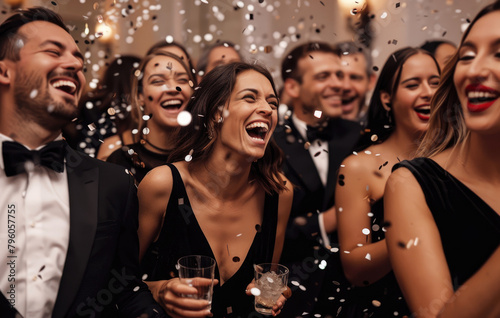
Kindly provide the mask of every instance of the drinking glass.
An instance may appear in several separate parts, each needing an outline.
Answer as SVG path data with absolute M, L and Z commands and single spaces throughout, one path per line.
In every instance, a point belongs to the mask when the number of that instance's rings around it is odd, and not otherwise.
M 261 314 L 270 315 L 272 314 L 272 308 L 276 303 L 280 296 L 287 288 L 288 278 L 289 272 L 288 268 L 282 265 L 274 263 L 264 263 L 262 264 L 254 265 L 255 282 L 255 286 L 258 290 L 258 293 L 253 293 L 255 296 L 255 310 Z
M 184 295 L 185 297 L 189 297 L 197 299 L 202 299 L 208 301 L 209 305 L 207 309 L 211 310 L 212 295 L 213 293 L 214 277 L 216 261 L 211 257 L 200 255 L 190 255 L 179 258 L 177 265 L 180 281 L 185 284 L 197 288 L 198 292 L 197 294 Z

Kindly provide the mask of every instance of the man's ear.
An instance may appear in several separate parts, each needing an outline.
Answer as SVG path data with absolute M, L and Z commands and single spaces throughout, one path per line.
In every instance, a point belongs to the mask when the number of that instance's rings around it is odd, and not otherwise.
M 1 60 L 3 61 L 0 61 L 0 84 L 4 84 L 6 85 L 10 84 L 11 78 L 10 70 L 5 60 Z
M 385 91 L 381 91 L 380 94 L 380 99 L 382 103 L 382 105 L 386 111 L 391 111 L 391 98 L 390 94 Z
M 287 78 L 285 81 L 284 86 L 284 90 L 286 91 L 287 95 L 294 99 L 299 97 L 300 95 L 300 83 L 296 80 L 291 78 Z

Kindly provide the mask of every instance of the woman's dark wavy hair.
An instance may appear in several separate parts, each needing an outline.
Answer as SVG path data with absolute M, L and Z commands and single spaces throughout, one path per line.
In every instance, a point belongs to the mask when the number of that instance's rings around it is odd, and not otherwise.
M 453 79 L 457 63 L 459 59 L 460 48 L 467 37 L 471 29 L 478 20 L 489 13 L 496 11 L 500 11 L 500 0 L 495 2 L 483 8 L 472 21 L 462 36 L 458 50 L 446 65 L 443 72 L 439 86 L 431 101 L 431 113 L 428 130 L 425 134 L 417 152 L 417 156 L 431 157 L 443 151 L 448 148 L 458 145 L 467 139 L 470 134 L 466 127 L 461 104 L 457 94 Z
M 265 76 L 271 84 L 275 95 L 278 96 L 271 74 L 263 66 L 237 62 L 219 66 L 204 76 L 199 86 L 195 91 L 186 109 L 192 114 L 192 122 L 187 126 L 181 128 L 177 137 L 176 146 L 167 161 L 172 162 L 183 161 L 188 154 L 192 155 L 191 163 L 207 161 L 213 150 L 215 142 L 219 136 L 222 123 L 217 120 L 223 116 L 223 109 L 228 103 L 238 77 L 242 73 L 248 71 L 255 71 Z M 283 159 L 282 152 L 271 138 L 263 157 L 252 163 L 251 174 L 267 193 L 280 192 L 286 188 L 280 172 Z M 209 130 L 211 135 L 209 139 Z
M 360 150 L 365 148 L 375 143 L 381 143 L 387 139 L 392 133 L 397 123 L 396 122 L 392 110 L 388 112 L 384 107 L 381 98 L 381 93 L 386 92 L 393 98 L 397 92 L 398 87 L 402 71 L 402 67 L 409 58 L 419 53 L 427 55 L 432 58 L 435 63 L 438 70 L 439 68 L 437 62 L 431 53 L 420 48 L 406 47 L 393 52 L 386 61 L 380 73 L 370 101 L 367 117 L 367 124 L 365 132 L 356 148 Z M 376 135 L 377 139 L 371 140 L 373 135 Z
M 134 128 L 131 117 L 127 108 L 131 103 L 131 84 L 133 75 L 141 60 L 139 57 L 132 55 L 122 55 L 112 61 L 106 69 L 101 80 L 100 86 L 96 89 L 87 93 L 79 102 L 80 108 L 83 108 L 88 101 L 95 102 L 98 108 L 100 113 L 106 112 L 109 107 L 114 108 L 118 110 L 115 120 L 118 135 L 126 130 Z

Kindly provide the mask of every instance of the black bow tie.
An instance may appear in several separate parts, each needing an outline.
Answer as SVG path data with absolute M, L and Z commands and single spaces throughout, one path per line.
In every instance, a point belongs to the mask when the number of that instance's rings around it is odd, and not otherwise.
M 332 139 L 332 135 L 330 129 L 328 129 L 328 127 L 321 126 L 313 127 L 308 125 L 307 128 L 306 135 L 307 133 L 307 138 L 309 142 L 312 142 L 317 139 L 324 140 L 328 141 Z
M 64 172 L 65 141 L 61 140 L 51 142 L 41 149 L 39 150 L 30 150 L 17 142 L 5 141 L 2 144 L 3 159 L 5 168 L 5 173 L 7 177 L 14 176 L 26 171 L 25 164 L 27 161 L 31 161 L 36 165 L 42 165 L 51 169 L 57 172 Z

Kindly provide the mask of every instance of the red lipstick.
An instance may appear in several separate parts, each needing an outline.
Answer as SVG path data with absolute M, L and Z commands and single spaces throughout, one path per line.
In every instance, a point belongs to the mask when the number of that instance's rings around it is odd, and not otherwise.
M 471 84 L 466 87 L 467 101 L 467 107 L 470 112 L 480 112 L 484 111 L 490 107 L 497 100 L 499 96 L 499 92 L 493 89 L 483 85 L 477 84 Z M 488 93 L 489 97 L 486 98 L 487 101 L 481 102 L 479 98 L 470 98 L 469 95 L 470 92 L 483 92 Z

